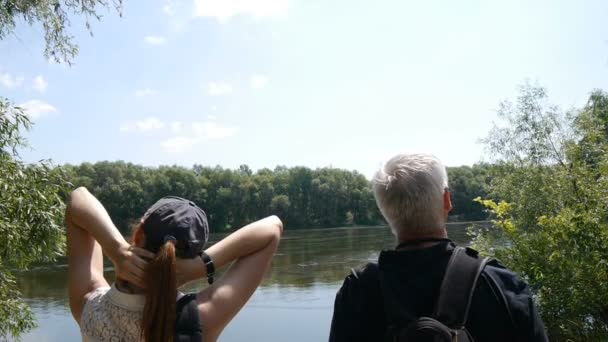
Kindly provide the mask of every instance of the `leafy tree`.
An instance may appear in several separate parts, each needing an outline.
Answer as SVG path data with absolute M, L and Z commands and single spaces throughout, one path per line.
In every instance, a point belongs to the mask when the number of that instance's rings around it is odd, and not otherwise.
M 71 63 L 78 53 L 78 45 L 74 42 L 74 38 L 67 30 L 71 23 L 69 17 L 84 17 L 86 28 L 91 32 L 90 18 L 101 20 L 100 9 L 112 7 L 120 13 L 122 0 L 114 0 L 110 2 L 106 0 L 59 0 L 51 1 L 11 0 L 0 2 L 0 40 L 5 38 L 15 31 L 20 19 L 30 25 L 38 24 L 42 26 L 44 33 L 45 43 L 44 56 L 58 62 Z
M 477 197 L 487 197 L 486 188 L 489 182 L 488 170 L 489 166 L 485 165 L 476 165 L 472 167 L 467 166 L 457 167 L 448 167 L 449 184 L 453 208 L 449 215 L 466 220 L 483 220 L 487 218 L 487 214 L 480 203 L 473 201 Z
M 284 217 L 288 210 L 291 205 L 291 203 L 288 196 L 284 195 L 278 195 L 274 197 L 273 198 L 270 204 L 271 210 Z
M 20 109 L 11 106 L 7 100 L 0 99 L 0 276 L 0 338 L 6 338 L 10 335 L 15 338 L 20 334 L 34 326 L 33 316 L 27 305 L 21 298 L 21 294 L 16 285 L 11 268 L 27 268 L 32 262 L 47 262 L 55 260 L 57 256 L 62 255 L 65 243 L 62 220 L 64 205 L 61 197 L 65 188 L 64 176 L 60 168 L 53 168 L 46 162 L 33 165 L 26 165 L 19 158 L 17 149 L 26 145 L 20 131 L 30 128 L 30 122 Z
M 60 198 L 64 185 L 64 176 L 60 168 L 52 168 L 45 162 L 33 165 L 25 165 L 19 158 L 17 150 L 26 145 L 21 133 L 30 127 L 30 122 L 21 109 L 12 105 L 8 99 L 0 97 L 0 256 L 0 339 L 6 338 L 10 334 L 14 338 L 34 326 L 32 314 L 22 299 L 9 268 L 14 266 L 24 268 L 33 262 L 54 260 L 56 256 L 61 255 L 64 247 L 64 239 L 61 219 L 63 212 L 63 203 Z M 85 17 L 85 27 L 90 30 L 90 18 L 100 19 L 98 9 L 112 7 L 120 10 L 121 0 L 110 3 L 104 0 L 63 0 L 49 1 L 12 0 L 0 2 L 0 40 L 12 35 L 21 20 L 30 25 L 40 25 L 44 32 L 45 47 L 44 54 L 46 58 L 59 62 L 71 64 L 78 51 L 74 38 L 67 30 L 70 25 L 70 17 Z
M 591 93 L 588 103 L 585 107 L 574 120 L 575 129 L 581 138 L 571 151 L 571 158 L 582 161 L 588 166 L 597 171 L 602 158 L 606 153 L 606 146 L 608 146 L 608 94 L 600 90 L 596 90 Z
M 608 205 L 608 132 L 604 126 L 608 105 L 608 97 L 605 93 L 597 91 L 592 94 L 587 105 L 580 110 L 565 114 L 548 104 L 545 89 L 525 84 L 515 104 L 505 103 L 498 113 L 507 125 L 494 128 L 486 140 L 490 153 L 497 158 L 491 172 L 490 193 L 503 201 L 478 200 L 493 213 L 497 230 L 475 230 L 475 246 L 484 252 L 496 256 L 528 281 L 536 295 L 541 313 L 552 340 L 604 340 L 608 334 L 608 219 L 606 212 Z

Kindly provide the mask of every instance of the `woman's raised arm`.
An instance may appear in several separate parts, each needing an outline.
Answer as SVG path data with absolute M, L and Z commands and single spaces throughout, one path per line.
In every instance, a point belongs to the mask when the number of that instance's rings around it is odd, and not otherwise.
M 224 328 L 246 303 L 260 283 L 278 246 L 283 227 L 281 220 L 275 216 L 271 216 L 252 223 L 240 229 L 209 248 L 205 252 L 211 257 L 217 269 L 235 260 L 236 260 L 223 276 L 212 285 L 200 291 L 197 297 L 201 319 L 203 323 L 203 336 L 205 341 L 215 341 Z M 206 276 L 205 267 L 200 258 L 185 262 L 191 263 L 186 268 L 190 269 L 189 280 Z
M 115 226 L 102 204 L 84 187 L 80 187 L 72 192 L 67 204 L 65 219 L 67 229 L 68 265 L 68 280 L 70 307 L 74 318 L 79 322 L 83 306 L 89 293 L 99 287 L 109 286 L 103 275 L 103 250 L 116 266 L 116 275 L 142 287 L 143 271 L 147 262 L 137 256 L 153 257 L 153 254 L 145 250 L 129 245 Z

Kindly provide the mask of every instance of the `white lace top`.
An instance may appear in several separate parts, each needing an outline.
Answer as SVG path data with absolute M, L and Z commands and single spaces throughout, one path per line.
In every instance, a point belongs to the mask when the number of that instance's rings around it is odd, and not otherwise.
M 80 328 L 83 341 L 88 342 L 103 342 L 107 341 L 116 342 L 140 342 L 140 324 L 145 303 L 145 296 L 141 295 L 124 293 L 117 290 L 113 283 L 112 287 L 104 287 L 96 289 L 90 296 L 84 306 L 81 318 Z

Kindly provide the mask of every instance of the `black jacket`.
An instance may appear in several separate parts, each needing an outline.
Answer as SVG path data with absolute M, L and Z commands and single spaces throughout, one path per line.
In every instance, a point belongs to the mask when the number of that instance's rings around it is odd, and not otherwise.
M 392 290 L 396 295 L 394 300 L 414 317 L 432 316 L 444 272 L 455 245 L 451 242 L 442 242 L 431 247 L 417 250 L 382 251 L 379 257 L 378 265 L 370 264 L 352 272 L 345 280 L 336 296 L 329 342 L 381 341 L 385 338 L 387 325 L 377 272 L 378 266 Z M 537 311 L 529 288 L 518 276 L 495 261 L 491 261 L 485 268 L 473 296 L 466 327 L 476 341 L 547 341 L 543 323 Z

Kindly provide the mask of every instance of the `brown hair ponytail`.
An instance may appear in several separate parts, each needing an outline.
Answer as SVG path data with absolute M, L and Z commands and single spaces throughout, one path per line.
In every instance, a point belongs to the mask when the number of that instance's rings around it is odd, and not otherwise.
M 176 282 L 176 265 L 175 246 L 173 240 L 167 240 L 160 248 L 154 259 L 149 263 L 145 271 L 145 282 L 147 286 L 145 292 L 145 305 L 143 313 L 142 326 L 142 334 L 146 342 L 169 342 L 173 341 L 174 335 L 174 329 L 176 314 L 177 287 Z

